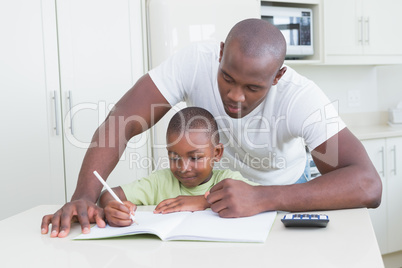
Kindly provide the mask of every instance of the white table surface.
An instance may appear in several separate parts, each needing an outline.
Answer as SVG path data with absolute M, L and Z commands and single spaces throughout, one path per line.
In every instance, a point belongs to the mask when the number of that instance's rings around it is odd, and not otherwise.
M 285 228 L 280 219 L 284 214 L 279 213 L 265 243 L 237 243 L 178 241 L 163 242 L 155 236 L 147 235 L 141 235 L 100 240 L 74 241 L 70 239 L 80 234 L 80 225 L 74 224 L 68 238 L 50 238 L 49 234 L 43 236 L 40 232 L 40 224 L 43 215 L 53 213 L 61 206 L 39 206 L 4 220 L 0 221 L 0 267 L 97 267 L 184 267 L 189 268 L 204 267 L 239 267 L 244 268 L 253 267 L 365 267 L 383 267 L 383 263 L 367 209 L 354 209 L 329 211 L 321 212 L 328 215 L 330 219 L 327 228 Z

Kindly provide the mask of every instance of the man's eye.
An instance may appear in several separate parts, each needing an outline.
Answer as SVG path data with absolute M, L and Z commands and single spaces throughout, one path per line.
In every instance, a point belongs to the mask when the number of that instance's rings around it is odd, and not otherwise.
M 225 75 L 223 75 L 223 78 L 226 82 L 231 83 L 234 81 L 229 77 Z
M 200 156 L 196 156 L 189 158 L 193 161 L 197 161 L 202 159 L 204 157 Z

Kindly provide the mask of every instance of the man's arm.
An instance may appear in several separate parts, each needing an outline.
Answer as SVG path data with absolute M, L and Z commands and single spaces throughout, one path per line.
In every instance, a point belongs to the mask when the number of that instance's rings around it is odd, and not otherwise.
M 118 162 L 126 147 L 128 141 L 134 136 L 143 132 L 155 124 L 170 109 L 170 105 L 157 88 L 147 73 L 123 96 L 115 106 L 104 122 L 97 130 L 94 135 L 90 146 L 87 151 L 80 171 L 76 189 L 70 202 L 66 204 L 53 215 L 47 215 L 42 218 L 42 233 L 48 233 L 48 224 L 52 223 L 52 237 L 58 236 L 65 237 L 69 232 L 72 218 L 77 218 L 80 223 L 84 233 L 89 232 L 89 224 L 96 221 L 99 225 L 104 225 L 103 218 L 103 210 L 95 205 L 103 185 L 94 177 L 93 172 L 96 169 L 103 178 L 107 178 Z
M 281 186 L 250 186 L 241 182 L 230 180 L 222 181 L 212 188 L 210 194 L 207 199 L 213 211 L 217 212 L 223 217 L 235 217 L 248 216 L 269 210 L 300 211 L 323 210 L 362 207 L 374 208 L 379 206 L 381 199 L 382 186 L 380 178 L 361 143 L 349 130 L 345 128 L 312 151 L 313 158 L 322 175 L 307 183 Z

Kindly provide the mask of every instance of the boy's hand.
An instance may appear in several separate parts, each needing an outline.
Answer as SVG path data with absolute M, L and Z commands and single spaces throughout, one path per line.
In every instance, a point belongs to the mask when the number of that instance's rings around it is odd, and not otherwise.
M 123 201 L 123 204 L 122 204 L 115 200 L 111 200 L 111 201 L 107 203 L 106 207 L 104 209 L 105 217 L 108 222 L 109 226 L 119 227 L 128 226 L 132 224 L 133 223 L 130 214 L 134 214 L 134 212 L 137 208 L 135 204 L 134 204 L 129 201 Z
M 164 214 L 169 213 L 183 211 L 195 211 L 204 210 L 210 206 L 203 195 L 199 195 L 201 196 L 179 196 L 175 198 L 167 199 L 163 201 L 158 204 L 154 211 L 154 213 L 160 213 Z

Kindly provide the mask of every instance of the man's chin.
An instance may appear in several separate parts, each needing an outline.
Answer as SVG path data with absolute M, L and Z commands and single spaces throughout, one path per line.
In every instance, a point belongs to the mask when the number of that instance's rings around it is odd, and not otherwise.
M 231 114 L 227 113 L 228 116 L 234 119 L 240 119 L 242 116 L 238 114 Z
M 236 113 L 232 113 L 225 109 L 226 114 L 230 117 L 234 119 L 238 119 L 243 117 L 245 116 L 241 111 Z

